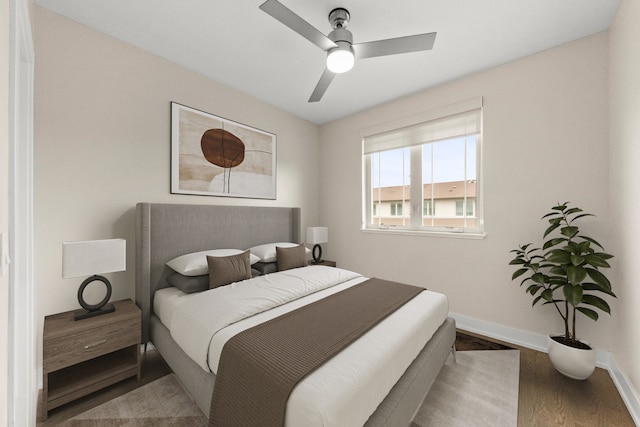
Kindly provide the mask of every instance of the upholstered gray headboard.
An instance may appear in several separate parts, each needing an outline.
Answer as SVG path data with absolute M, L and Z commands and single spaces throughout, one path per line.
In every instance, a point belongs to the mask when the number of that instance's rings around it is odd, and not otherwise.
M 211 249 L 245 249 L 260 244 L 283 241 L 300 243 L 300 208 L 235 206 L 138 203 L 136 209 L 136 302 L 142 311 L 142 343 L 149 341 L 149 318 L 151 314 L 153 294 L 156 290 L 169 286 L 166 279 L 171 270 L 164 264 L 177 256 L 193 252 Z

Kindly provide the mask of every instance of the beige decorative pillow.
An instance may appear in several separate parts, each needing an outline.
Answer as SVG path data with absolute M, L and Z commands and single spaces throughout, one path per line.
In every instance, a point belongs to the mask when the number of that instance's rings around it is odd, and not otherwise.
M 297 246 L 285 248 L 277 246 L 276 249 L 276 255 L 279 272 L 280 271 L 306 266 L 307 264 L 306 253 L 304 245 L 301 244 Z
M 274 243 L 271 243 L 255 246 L 248 249 L 251 251 L 252 256 L 256 256 L 261 263 L 267 263 L 276 262 L 276 247 L 290 248 L 298 246 L 298 243 L 282 242 L 278 242 Z M 308 254 L 312 252 L 310 250 L 305 248 L 305 252 Z
M 250 259 L 250 253 L 248 250 L 240 254 L 222 257 L 207 256 L 207 260 L 209 271 L 209 289 L 211 289 L 232 283 L 252 278 Z
M 185 254 L 175 258 L 166 263 L 167 265 L 175 271 L 186 276 L 198 276 L 208 274 L 208 266 L 206 258 L 208 256 L 216 256 L 220 257 L 224 256 L 237 255 L 243 253 L 244 251 L 236 249 L 215 249 Z M 261 260 L 256 256 L 250 255 L 251 265 Z

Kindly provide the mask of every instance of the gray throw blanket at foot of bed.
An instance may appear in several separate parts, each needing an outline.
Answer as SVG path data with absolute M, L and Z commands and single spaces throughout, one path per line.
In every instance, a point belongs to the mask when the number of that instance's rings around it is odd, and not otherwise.
M 373 278 L 325 298 L 239 333 L 226 343 L 222 352 L 211 404 L 209 427 L 284 426 L 287 399 L 295 385 L 306 376 L 396 310 L 421 292 L 423 288 Z

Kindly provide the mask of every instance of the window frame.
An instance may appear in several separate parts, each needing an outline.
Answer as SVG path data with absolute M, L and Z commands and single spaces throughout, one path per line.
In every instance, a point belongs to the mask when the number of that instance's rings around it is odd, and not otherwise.
M 470 238 L 485 238 L 484 230 L 482 178 L 482 98 L 480 97 L 407 118 L 365 129 L 361 132 L 363 147 L 362 155 L 363 189 L 362 225 L 361 230 L 365 232 L 381 233 L 431 235 Z M 475 203 L 471 200 L 471 209 L 475 212 L 476 227 L 443 227 L 427 225 L 423 225 L 423 218 L 434 218 L 436 206 L 435 200 L 429 199 L 432 204 L 430 215 L 425 216 L 422 176 L 422 148 L 424 143 L 414 143 L 403 146 L 410 147 L 411 175 L 419 177 L 420 185 L 415 185 L 411 181 L 408 208 L 405 216 L 408 220 L 404 226 L 390 225 L 378 225 L 372 224 L 373 199 L 372 174 L 373 167 L 371 163 L 373 153 L 385 150 L 365 152 L 365 145 L 368 137 L 389 132 L 401 131 L 406 128 L 464 113 L 473 110 L 478 110 L 479 116 L 479 133 L 473 133 L 476 138 L 476 190 Z M 468 218 L 463 205 L 463 215 L 455 218 Z M 378 206 L 378 215 L 382 214 Z M 445 140 L 454 138 L 443 138 Z

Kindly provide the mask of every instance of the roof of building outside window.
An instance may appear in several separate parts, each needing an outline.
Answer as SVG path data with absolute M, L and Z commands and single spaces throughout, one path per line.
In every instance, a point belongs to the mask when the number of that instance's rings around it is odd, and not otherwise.
M 433 199 L 460 199 L 465 197 L 465 181 L 454 181 L 452 182 L 445 182 L 430 184 L 424 184 L 423 192 L 425 199 L 430 199 L 433 189 Z M 410 200 L 409 187 L 407 184 L 403 195 L 403 186 L 394 186 L 377 188 L 373 188 L 373 200 L 378 201 Z M 466 182 L 466 194 L 467 198 L 476 198 L 476 180 L 470 180 Z

